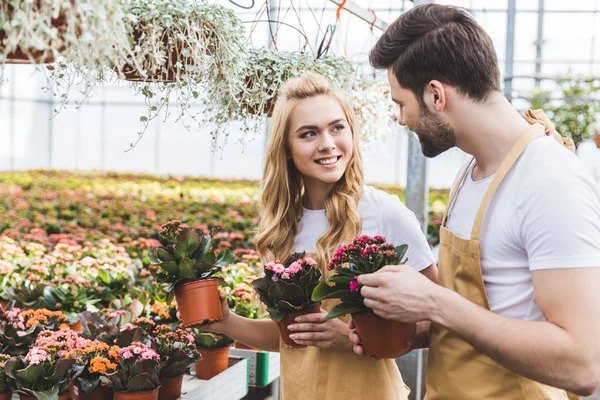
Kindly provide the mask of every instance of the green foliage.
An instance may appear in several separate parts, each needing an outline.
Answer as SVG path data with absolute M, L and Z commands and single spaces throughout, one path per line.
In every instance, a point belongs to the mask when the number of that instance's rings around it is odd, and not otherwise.
M 552 93 L 548 91 L 534 91 L 531 101 L 531 108 L 536 109 L 541 109 L 546 112 L 560 134 L 572 138 L 576 146 L 590 138 L 599 130 L 600 116 L 600 78 L 580 77 L 570 77 L 563 80 L 560 85 L 560 99 L 552 100 Z

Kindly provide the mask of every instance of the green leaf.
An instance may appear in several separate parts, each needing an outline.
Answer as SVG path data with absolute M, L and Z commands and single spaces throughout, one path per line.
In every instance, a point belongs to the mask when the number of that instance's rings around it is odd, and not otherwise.
M 208 252 L 204 255 L 203 260 L 203 261 L 209 264 L 215 264 L 216 260 L 216 256 L 214 252 Z
M 47 391 L 40 392 L 36 391 L 33 392 L 37 400 L 58 400 L 58 395 L 59 389 L 58 384 L 51 389 Z
M 15 374 L 18 380 L 19 380 L 26 386 L 32 385 L 38 380 L 45 376 L 45 368 L 41 365 L 29 365 L 24 369 L 15 371 Z
M 368 310 L 365 306 L 359 304 L 353 303 L 340 303 L 333 308 L 327 315 L 324 319 L 332 319 L 341 316 L 353 313 L 360 312 Z
M 361 274 L 359 271 L 355 271 L 348 268 L 338 268 L 340 269 L 336 269 L 336 276 L 344 276 L 355 277 Z
M 170 274 L 177 274 L 178 271 L 176 262 L 174 261 L 168 261 L 160 264 L 159 263 L 159 267 L 165 271 Z
M 81 376 L 77 378 L 78 382 L 78 387 L 80 390 L 80 392 L 87 393 L 89 393 L 98 387 L 100 383 L 100 379 L 98 377 L 89 379 Z
M 195 279 L 196 277 L 195 263 L 192 259 L 185 257 L 184 256 L 181 260 L 179 267 L 179 274 L 181 278 L 190 280 L 191 279 Z
M 163 262 L 161 261 L 156 253 L 157 252 L 157 248 L 149 248 L 147 251 L 147 255 L 150 262 L 150 264 L 157 265 L 161 264 Z
M 163 248 L 159 247 L 156 251 L 156 254 L 161 261 L 174 261 L 175 259 L 173 255 Z
M 179 234 L 177 237 L 177 241 L 174 252 L 176 259 L 180 259 L 184 257 L 191 257 L 196 249 L 200 246 L 201 239 L 198 235 L 195 230 L 191 229 L 187 229 Z
M 234 253 L 231 250 L 226 248 L 220 253 L 215 263 L 215 266 L 220 267 L 226 266 L 230 265 L 234 263 L 235 259 Z
M 408 245 L 406 244 L 402 244 L 404 245 L 398 246 L 395 249 L 395 250 L 398 255 L 399 262 L 400 261 L 402 261 L 408 249 Z
M 108 284 L 111 282 L 109 271 L 101 269 L 99 270 L 98 271 L 98 277 L 101 279 L 103 283 Z
M 145 122 L 148 121 L 148 117 L 144 116 L 141 116 L 140 119 L 141 122 Z
M 49 381 L 58 383 L 60 381 L 68 374 L 71 368 L 75 362 L 75 359 L 60 359 L 56 361 L 52 374 L 48 379 Z

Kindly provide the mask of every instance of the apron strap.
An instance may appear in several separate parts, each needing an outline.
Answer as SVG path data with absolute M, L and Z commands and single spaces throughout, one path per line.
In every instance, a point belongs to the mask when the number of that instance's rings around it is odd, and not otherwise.
M 543 110 L 539 109 L 534 110 L 527 110 L 524 115 L 525 119 L 531 124 L 539 123 L 544 126 L 544 128 L 546 135 L 551 136 L 560 144 L 569 150 L 573 152 L 575 151 L 575 146 L 573 140 L 570 138 L 561 136 L 557 131 L 554 124 L 548 117 Z
M 499 186 L 512 167 L 519 158 L 528 145 L 537 138 L 545 136 L 544 127 L 536 123 L 529 128 L 517 141 L 513 146 L 508 155 L 501 163 L 488 189 L 485 194 L 475 218 L 471 235 L 471 240 L 479 241 L 481 228 L 485 214 L 493 196 Z
M 455 186 L 451 191 L 448 202 L 443 215 L 441 226 L 445 227 L 448 215 L 450 210 L 453 205 L 458 192 L 464 181 L 471 166 L 474 163 L 475 159 L 474 156 L 470 161 L 466 168 L 461 175 L 457 182 Z

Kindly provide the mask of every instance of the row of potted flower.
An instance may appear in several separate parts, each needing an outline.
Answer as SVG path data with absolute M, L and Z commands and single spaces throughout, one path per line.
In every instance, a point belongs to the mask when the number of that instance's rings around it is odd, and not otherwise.
M 191 364 L 196 363 L 196 375 L 202 379 L 209 379 L 227 368 L 227 354 L 216 360 L 213 353 L 232 344 L 231 339 L 219 335 L 188 331 L 162 324 L 158 325 L 148 318 L 138 318 L 126 323 L 122 313 L 117 313 L 110 319 L 88 312 L 80 314 L 80 318 L 83 322 L 83 333 L 77 333 L 64 324 L 65 314 L 43 310 L 21 310 L 14 308 L 0 312 L 0 397 L 10 399 L 10 392 L 14 391 L 24 400 L 33 397 L 40 399 L 64 399 L 68 395 L 82 400 L 89 399 L 101 400 L 114 398 L 119 399 L 137 398 L 169 400 L 180 398 L 183 374 L 189 371 Z M 9 331 L 18 332 L 14 337 L 8 338 Z

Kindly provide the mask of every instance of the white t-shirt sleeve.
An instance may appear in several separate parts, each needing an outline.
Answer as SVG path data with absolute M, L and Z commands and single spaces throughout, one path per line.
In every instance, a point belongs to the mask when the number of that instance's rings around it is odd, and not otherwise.
M 435 260 L 425 236 L 422 231 L 419 223 L 413 212 L 404 205 L 397 196 L 386 194 L 384 204 L 382 204 L 381 223 L 382 231 L 388 242 L 397 246 L 403 244 L 407 244 L 408 248 L 406 256 L 408 264 L 416 270 L 420 271 L 435 263 Z
M 591 267 L 600 267 L 600 189 L 587 173 L 578 168 L 567 170 L 558 166 L 546 167 L 542 174 L 535 174 L 535 179 L 526 180 L 522 188 L 524 196 L 517 213 L 517 224 L 519 231 L 520 240 L 527 253 L 530 270 Z

